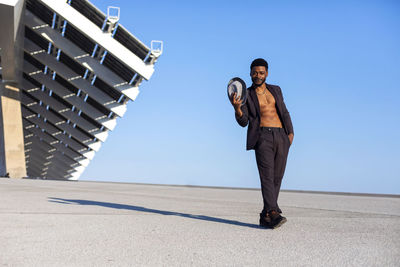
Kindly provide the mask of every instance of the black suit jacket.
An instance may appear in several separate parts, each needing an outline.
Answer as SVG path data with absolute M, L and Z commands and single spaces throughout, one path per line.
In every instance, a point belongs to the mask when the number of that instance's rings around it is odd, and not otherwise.
M 246 104 L 241 107 L 243 113 L 242 117 L 238 117 L 236 113 L 236 119 L 239 125 L 243 127 L 248 125 L 247 134 L 247 143 L 246 147 L 248 151 L 255 148 L 261 132 L 260 125 L 260 108 L 257 96 L 253 86 L 247 89 L 248 94 Z M 280 87 L 275 85 L 266 84 L 268 91 L 274 96 L 276 104 L 276 108 L 278 115 L 285 130 L 287 134 L 293 133 L 294 135 L 293 127 L 290 115 L 286 107 Z

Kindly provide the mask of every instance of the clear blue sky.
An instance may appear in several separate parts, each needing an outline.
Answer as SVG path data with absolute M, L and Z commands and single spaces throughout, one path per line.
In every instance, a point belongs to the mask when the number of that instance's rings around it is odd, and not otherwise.
M 249 65 L 254 58 L 264 57 L 270 64 L 268 83 L 280 85 L 294 125 L 295 137 L 290 153 L 282 188 L 289 189 L 400 194 L 400 1 L 170 1 L 127 1 L 97 0 L 92 2 L 104 12 L 109 5 L 121 7 L 120 23 L 146 44 L 150 45 L 151 40 L 164 40 L 164 52 L 155 66 L 155 72 L 150 81 L 143 82 L 137 101 L 128 103 L 128 110 L 83 174 L 80 180 L 90 180 L 245 187 L 259 187 L 259 179 L 253 151 L 245 151 L 246 130 L 237 125 L 232 107 L 226 95 L 226 84 L 232 77 L 239 76 L 250 86 Z

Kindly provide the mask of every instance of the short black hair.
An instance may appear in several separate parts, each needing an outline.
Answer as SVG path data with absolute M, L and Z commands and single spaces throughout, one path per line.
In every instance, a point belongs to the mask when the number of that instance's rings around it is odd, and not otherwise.
M 253 61 L 251 64 L 250 69 L 251 71 L 253 67 L 258 66 L 263 66 L 267 69 L 265 70 L 268 70 L 268 65 L 267 61 L 261 58 L 258 58 L 254 60 Z

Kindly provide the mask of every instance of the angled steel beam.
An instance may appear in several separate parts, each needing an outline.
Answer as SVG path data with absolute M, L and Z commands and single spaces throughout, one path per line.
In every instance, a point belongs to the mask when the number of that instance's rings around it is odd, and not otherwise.
M 40 151 L 40 147 L 32 146 L 33 149 L 26 153 L 26 159 L 28 160 L 32 158 L 40 159 L 39 160 L 39 162 L 49 162 L 52 164 L 56 164 L 66 169 L 70 169 L 73 171 L 78 171 L 83 169 L 85 167 L 81 166 L 72 166 L 66 162 L 66 160 L 67 156 L 63 156 L 62 154 L 44 153 L 43 151 Z
M 47 121 L 45 121 L 41 118 L 38 117 L 37 114 L 29 110 L 23 105 L 22 108 L 22 115 L 24 118 L 28 120 L 32 123 L 39 126 L 42 129 L 52 136 L 65 144 L 66 144 L 72 149 L 82 154 L 91 150 L 86 146 L 65 135 L 62 130 L 59 129 Z
M 26 152 L 34 146 L 36 146 L 36 148 L 40 148 L 40 152 L 43 153 L 48 153 L 50 154 L 55 152 L 56 150 L 55 148 L 48 144 L 40 140 L 38 137 L 26 130 L 24 130 L 25 140 L 25 150 Z
M 87 37 L 102 47 L 132 70 L 147 80 L 150 78 L 154 71 L 153 65 L 147 64 L 116 40 L 112 38 L 111 34 L 105 33 L 91 21 L 65 2 L 61 1 L 47 0 L 39 0 L 54 12 L 65 19 L 72 25 L 83 33 Z
M 25 145 L 25 149 L 26 153 L 31 153 L 29 152 L 33 150 L 36 152 L 41 153 L 52 156 L 52 159 L 57 159 L 63 162 L 68 166 L 70 166 L 76 169 L 76 170 L 80 170 L 86 166 L 88 165 L 86 164 L 84 165 L 82 161 L 77 161 L 58 151 L 53 147 L 45 142 L 41 140 L 36 136 L 32 134 L 29 135 L 29 131 L 25 136 L 26 143 Z
M 43 84 L 71 105 L 75 106 L 88 116 L 103 126 L 110 130 L 114 129 L 116 125 L 116 119 L 110 119 L 87 103 L 83 101 L 83 99 L 69 92 L 57 82 L 51 79 L 48 75 L 44 75 L 40 70 L 38 70 L 32 65 L 25 61 L 24 65 L 24 69 L 26 73 L 40 83 Z M 74 121 L 81 121 L 82 123 L 83 118 L 79 119 L 79 115 L 73 112 L 68 112 L 71 110 L 64 105 L 58 102 L 53 98 L 44 92 L 39 88 L 35 86 L 25 79 L 23 79 L 22 84 L 22 88 L 34 97 L 44 102 L 49 105 L 58 112 L 64 114 L 64 113 L 73 118 Z M 94 129 L 88 132 L 92 133 L 97 130 Z M 86 125 L 83 122 L 82 125 Z
M 139 92 L 138 87 L 131 85 L 126 81 L 121 78 L 112 71 L 103 65 L 96 59 L 81 49 L 71 41 L 61 35 L 60 32 L 50 27 L 50 26 L 33 15 L 30 11 L 26 10 L 25 21 L 26 25 L 56 47 L 62 50 L 66 54 L 77 62 L 83 67 L 89 70 L 107 83 L 107 84 L 126 96 L 131 100 L 135 100 Z
M 28 163 L 27 164 L 27 171 L 29 176 L 32 177 L 32 176 L 35 177 L 42 177 L 44 176 L 46 171 L 42 169 Z
M 42 91 L 37 88 L 33 88 L 34 86 L 25 80 L 22 82 L 25 87 L 23 88 L 31 88 L 24 92 L 31 100 L 33 96 L 34 97 L 39 100 L 46 105 L 50 106 L 54 110 L 60 115 L 61 115 L 73 123 L 77 125 L 85 131 L 93 136 L 102 142 L 104 142 L 108 135 L 108 130 L 101 130 L 96 126 L 79 115 L 66 106 Z M 24 93 L 21 98 L 24 100 Z
M 82 171 L 85 167 L 81 165 L 80 165 L 76 162 L 71 163 L 68 159 L 68 157 L 59 153 L 44 154 L 43 152 L 37 151 L 41 149 L 40 148 L 36 148 L 35 146 L 32 147 L 35 148 L 26 153 L 27 157 L 27 160 L 32 157 L 41 159 L 40 160 L 40 161 L 45 162 L 51 162 L 51 164 L 56 164 L 66 169 L 70 169 L 74 171 Z
M 45 158 L 45 159 L 53 162 L 54 161 L 60 162 L 67 167 L 69 167 L 73 168 L 77 170 L 80 170 L 83 166 L 76 161 L 63 154 L 50 146 L 50 150 L 48 147 L 49 145 L 44 142 L 40 141 L 40 140 L 36 138 L 30 140 L 34 141 L 32 143 L 25 147 L 25 151 L 26 155 L 30 155 L 31 154 L 36 156 Z
M 35 127 L 36 126 L 32 124 L 28 121 L 24 119 L 23 121 L 26 132 L 32 134 L 39 139 L 44 143 L 47 145 L 49 145 L 55 149 L 62 153 L 69 158 L 75 161 L 80 165 L 84 166 L 85 168 L 89 164 L 92 157 L 91 155 L 91 158 L 85 157 L 77 152 L 69 148 L 64 145 L 59 143 L 59 141 L 51 137 L 51 136 Z
M 93 85 L 87 80 L 83 79 L 83 77 L 76 73 L 65 65 L 57 60 L 56 58 L 38 46 L 33 42 L 26 38 L 25 39 L 25 43 L 24 50 L 32 56 L 37 60 L 43 64 L 48 66 L 52 70 L 62 77 L 70 83 L 75 87 L 81 90 L 107 109 L 116 114 L 117 116 L 122 117 L 126 111 L 126 105 L 119 103 L 114 99 L 104 93 Z
M 63 174 L 61 178 L 60 175 L 57 171 L 50 170 L 52 171 L 48 171 L 45 176 L 46 179 L 57 180 L 71 180 L 69 179 L 73 177 L 73 175 L 71 174 L 65 174 L 65 175 Z
M 57 165 L 53 163 L 51 163 L 50 165 L 49 163 L 48 169 L 45 171 L 49 172 L 53 172 L 52 171 L 60 175 L 58 176 L 60 177 L 70 174 L 74 172 L 74 170 L 70 168 L 65 168 Z
M 139 92 L 138 88 L 143 79 L 149 80 L 154 71 L 154 63 L 162 51 L 150 49 L 144 45 L 120 25 L 115 29 L 117 20 L 112 21 L 86 1 L 72 2 L 65 0 L 0 0 L 0 21 L 10 20 L 1 24 L 7 26 L 0 29 L 0 48 L 3 79 L 7 80 L 0 89 L 0 97 L 13 96 L 18 103 L 19 112 L 14 121 L 20 120 L 21 135 L 24 142 L 20 144 L 22 158 L 29 175 L 43 178 L 77 180 L 107 137 L 108 131 L 113 130 L 116 125 L 116 117 L 122 117 L 126 111 L 128 101 L 136 98 Z M 7 86 L 14 87 L 16 93 L 4 96 Z M 0 155 L 0 176 L 4 171 L 4 161 Z M 4 148 L 4 143 L 10 144 L 10 140 L 3 142 L 0 137 L 0 153 Z M 93 12 L 100 16 L 100 20 L 90 18 Z M 8 109 L 8 103 L 4 108 L 0 101 L 0 112 Z M 11 3 L 12 12 L 2 7 Z M 106 25 L 104 31 L 101 25 L 102 19 Z M 2 132 L 1 117 L 0 119 L 0 136 Z M 28 11 L 24 8 L 25 1 Z
M 51 178 L 55 177 L 56 178 L 62 179 L 66 179 L 70 177 L 75 174 L 80 174 L 79 172 L 69 169 L 65 169 L 61 167 L 54 164 L 50 165 L 49 164 L 49 168 L 46 170 L 47 174 L 47 177 Z
M 38 170 L 42 170 L 43 172 L 47 167 L 51 163 L 44 158 L 43 159 L 43 155 L 41 156 L 32 156 L 31 154 L 27 154 L 26 157 L 26 161 L 28 165 L 35 166 Z
M 61 130 L 66 132 L 71 135 L 76 139 L 90 148 L 96 151 L 98 151 L 101 146 L 101 142 L 95 141 L 90 137 L 83 132 L 74 127 L 70 124 L 67 123 L 67 119 L 62 119 L 61 117 L 54 114 L 44 107 L 25 94 L 23 94 L 21 98 L 22 104 L 27 107 L 34 112 L 45 118 L 50 122 Z
M 52 162 L 49 166 L 49 170 L 53 170 L 57 171 L 61 173 L 70 174 L 77 172 L 75 169 L 68 166 L 62 165 L 64 164 L 59 164 L 58 162 L 52 161 Z
M 31 168 L 30 169 L 28 165 L 27 168 L 27 170 L 29 177 L 34 178 L 38 177 L 42 177 L 42 175 L 37 171 Z
M 67 123 L 67 119 L 61 116 L 55 114 L 42 105 L 40 105 L 39 101 L 36 101 L 32 98 L 27 95 L 29 94 L 22 94 L 21 99 L 22 104 L 30 109 L 48 120 L 53 124 L 72 135 L 81 142 L 85 143 L 89 142 L 95 138 L 91 137 L 83 132 L 75 128 L 71 125 Z
M 90 160 L 94 157 L 94 151 L 84 152 L 86 153 L 81 154 L 70 148 L 65 146 L 65 144 L 61 144 L 60 141 L 49 134 L 45 132 L 44 132 L 38 128 L 33 124 L 26 119 L 24 117 L 23 121 L 25 129 L 29 132 L 35 135 L 44 141 L 58 150 L 59 150 L 71 158 L 77 161 L 86 158 Z
M 43 157 L 43 155 L 39 156 L 33 156 L 32 154 L 28 154 L 26 158 L 28 164 L 35 166 L 39 169 L 40 169 L 44 170 L 48 168 L 48 167 L 51 163 L 51 162 Z

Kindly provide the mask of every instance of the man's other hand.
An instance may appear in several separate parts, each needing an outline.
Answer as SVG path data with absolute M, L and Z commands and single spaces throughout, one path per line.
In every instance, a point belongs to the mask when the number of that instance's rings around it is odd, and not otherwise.
M 288 135 L 289 140 L 290 142 L 290 146 L 292 143 L 294 138 L 294 134 L 292 133 Z

